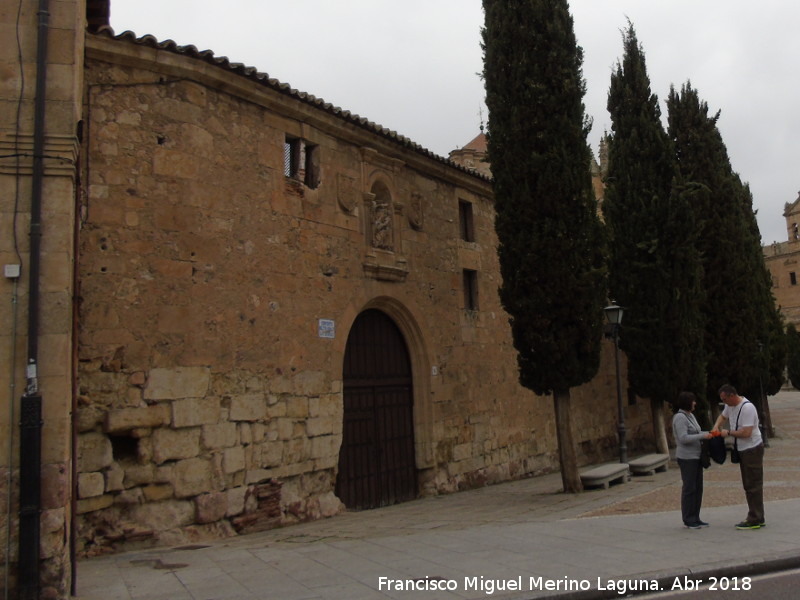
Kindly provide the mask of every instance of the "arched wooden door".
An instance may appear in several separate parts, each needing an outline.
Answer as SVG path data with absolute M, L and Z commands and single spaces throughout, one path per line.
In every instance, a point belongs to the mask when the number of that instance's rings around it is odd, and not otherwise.
M 336 493 L 347 507 L 359 509 L 380 507 L 416 498 L 417 482 L 414 453 L 414 439 L 412 381 L 411 369 L 407 346 L 400 330 L 386 314 L 378 310 L 370 309 L 360 314 L 355 321 L 348 338 L 344 359 L 343 380 L 344 412 L 343 436 L 336 487 Z

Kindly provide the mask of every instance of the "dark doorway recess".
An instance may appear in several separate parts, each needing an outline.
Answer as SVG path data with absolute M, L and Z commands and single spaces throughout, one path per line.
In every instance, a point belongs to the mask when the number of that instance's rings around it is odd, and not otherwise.
M 371 308 L 360 314 L 354 323 L 349 335 L 345 352 L 343 375 L 344 411 L 343 437 L 336 488 L 337 495 L 348 508 L 355 509 L 375 508 L 414 499 L 417 493 L 417 478 L 414 455 L 414 434 L 412 378 L 408 349 L 402 334 L 394 322 L 385 313 Z

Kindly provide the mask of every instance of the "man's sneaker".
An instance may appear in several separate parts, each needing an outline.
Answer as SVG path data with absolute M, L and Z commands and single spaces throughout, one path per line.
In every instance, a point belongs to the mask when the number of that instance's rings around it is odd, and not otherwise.
M 745 530 L 758 529 L 765 525 L 762 523 L 753 523 L 746 521 L 742 521 L 744 522 L 738 523 L 735 527 L 739 530 Z
M 708 527 L 710 526 L 709 523 L 702 521 L 697 521 L 699 522 L 695 523 L 701 527 Z
M 701 529 L 702 527 L 702 525 L 697 523 L 692 523 L 690 524 L 685 524 L 685 528 L 686 527 L 690 529 Z

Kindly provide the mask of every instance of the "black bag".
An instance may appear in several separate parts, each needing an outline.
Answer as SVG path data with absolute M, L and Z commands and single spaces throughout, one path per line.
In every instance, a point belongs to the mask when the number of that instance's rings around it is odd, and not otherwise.
M 708 469 L 710 467 L 711 461 L 710 447 L 709 440 L 701 440 L 701 445 L 700 464 L 704 469 Z
M 716 464 L 724 464 L 727 456 L 727 450 L 724 437 L 717 436 L 705 441 L 708 446 L 710 456 Z

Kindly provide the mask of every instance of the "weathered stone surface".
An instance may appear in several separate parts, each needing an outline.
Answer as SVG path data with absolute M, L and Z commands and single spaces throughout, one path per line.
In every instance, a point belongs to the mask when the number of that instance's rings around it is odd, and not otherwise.
M 212 466 L 210 462 L 199 457 L 180 461 L 175 466 L 175 475 L 174 488 L 176 497 L 181 498 L 197 495 L 212 489 Z
M 161 483 L 159 484 L 151 484 L 142 488 L 142 490 L 144 497 L 147 501 L 157 501 L 171 498 L 174 494 L 173 485 L 165 483 Z
M 245 457 L 244 448 L 240 446 L 224 450 L 223 455 L 223 460 L 222 465 L 224 473 L 229 474 L 244 470 L 245 466 Z
M 190 524 L 193 520 L 195 515 L 194 503 L 190 501 L 168 500 L 166 501 L 148 503 L 132 507 L 130 511 L 131 520 L 140 527 L 157 531 L 165 531 Z
M 231 398 L 230 419 L 233 421 L 257 421 L 265 418 L 266 412 L 266 400 L 264 394 L 243 394 Z
M 226 492 L 211 492 L 213 493 L 203 494 L 195 498 L 196 512 L 196 521 L 199 523 L 210 523 L 224 518 L 227 512 L 228 506 L 227 507 L 228 498 Z
M 107 508 L 113 505 L 114 497 L 112 494 L 104 494 L 106 495 L 90 498 L 77 500 L 76 505 L 76 510 L 77 514 L 82 514 Z
M 89 473 L 80 473 L 78 477 L 78 493 L 80 498 L 88 498 L 102 495 L 105 491 L 105 479 L 102 473 L 98 472 L 91 472 Z
M 127 431 L 139 428 L 151 428 L 169 424 L 170 420 L 170 410 L 168 405 L 153 405 L 152 406 L 129 408 L 123 408 L 109 411 L 106 420 L 105 427 L 105 431 L 112 433 Z
M 326 435 L 331 435 L 335 429 L 333 417 L 326 416 L 326 417 L 309 418 L 306 422 L 306 432 L 308 437 L 312 437 Z
M 329 387 L 328 376 L 325 372 L 319 371 L 304 370 L 296 374 L 292 382 L 292 389 L 293 393 L 306 397 L 318 396 L 329 391 Z
M 226 516 L 230 517 L 240 514 L 244 511 L 245 503 L 245 497 L 247 490 L 247 486 L 240 486 L 226 490 L 227 500 L 227 507 Z
M 78 467 L 79 472 L 86 472 L 99 471 L 111 465 L 113 459 L 111 442 L 105 434 L 99 433 L 86 433 L 78 435 L 77 453 Z
M 319 497 L 319 502 L 320 516 L 325 518 L 334 516 L 345 510 L 345 506 L 333 492 L 329 492 Z
M 146 464 L 124 464 L 124 487 L 128 488 L 139 485 L 152 483 L 155 479 L 156 467 L 151 463 Z
M 306 419 L 309 415 L 309 402 L 307 398 L 302 396 L 295 396 L 290 398 L 286 401 L 287 407 L 287 416 L 296 419 Z
M 204 447 L 208 449 L 217 449 L 230 447 L 236 445 L 238 440 L 236 423 L 225 422 L 202 426 L 201 440 Z
M 151 370 L 148 375 L 144 390 L 144 399 L 149 400 L 166 400 L 205 397 L 208 391 L 210 379 L 210 369 L 203 367 L 177 367 L 170 368 L 156 368 Z
M 75 418 L 76 428 L 79 433 L 82 433 L 94 430 L 98 425 L 102 423 L 106 413 L 103 407 L 95 405 L 89 405 L 87 406 L 78 406 L 75 412 Z
M 40 558 L 44 559 L 56 557 L 62 555 L 65 549 L 66 510 L 63 508 L 58 509 L 48 510 L 42 512 L 40 522 L 41 529 L 40 548 Z
M 220 419 L 220 403 L 218 398 L 214 397 L 207 398 L 194 398 L 172 401 L 172 427 L 177 428 L 188 427 L 218 423 Z
M 258 452 L 257 456 L 258 464 L 253 466 L 264 468 L 280 465 L 282 461 L 283 457 L 284 444 L 281 442 L 267 442 L 257 446 Z
M 105 491 L 108 492 L 118 491 L 124 489 L 124 484 L 125 472 L 118 463 L 114 462 L 105 473 Z
M 142 504 L 144 500 L 144 496 L 142 488 L 137 487 L 122 491 L 114 497 L 114 503 L 123 506 L 128 506 Z
M 154 431 L 152 436 L 153 450 L 153 458 L 158 465 L 168 460 L 181 459 L 194 457 L 198 455 L 201 429 L 197 428 L 175 430 L 163 428 Z
M 69 472 L 67 465 L 63 463 L 50 463 L 42 466 L 41 490 L 41 504 L 43 509 L 57 509 L 65 506 L 70 493 L 69 484 L 70 479 Z

